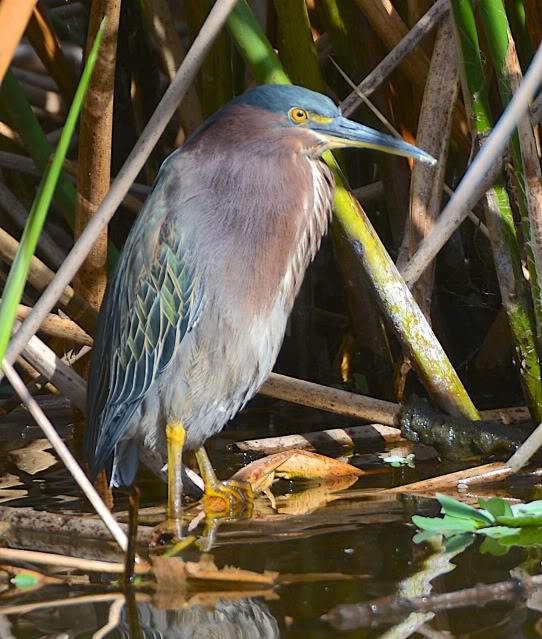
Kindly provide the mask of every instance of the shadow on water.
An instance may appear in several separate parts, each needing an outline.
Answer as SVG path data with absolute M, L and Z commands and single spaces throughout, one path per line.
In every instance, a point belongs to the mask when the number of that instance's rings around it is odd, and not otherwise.
M 375 492 L 380 489 L 450 470 L 420 449 L 415 467 L 387 468 L 374 452 L 354 455 L 352 463 L 371 472 L 346 489 L 329 491 L 317 484 L 280 481 L 275 487 L 276 507 L 259 498 L 254 519 L 222 524 L 212 554 L 218 567 L 229 565 L 258 572 L 273 571 L 280 573 L 275 589 L 207 587 L 180 591 L 131 589 L 123 594 L 111 577 L 92 575 L 90 582 L 75 573 L 69 585 L 46 585 L 32 591 L 12 587 L 4 577 L 0 598 L 0 638 L 145 637 L 213 638 L 330 637 L 483 637 L 541 637 L 542 619 L 536 597 L 523 597 L 520 588 L 514 596 L 492 600 L 483 607 L 468 599 L 458 608 L 439 609 L 434 612 L 405 610 L 394 618 L 365 618 L 365 628 L 341 631 L 321 617 L 337 605 L 369 601 L 388 602 L 399 596 L 409 598 L 449 593 L 483 584 L 510 581 L 510 570 L 519 567 L 533 574 L 540 572 L 539 548 L 513 548 L 503 557 L 480 553 L 477 541 L 461 551 L 447 552 L 437 545 L 412 543 L 415 528 L 410 522 L 412 514 L 437 515 L 438 507 L 433 499 Z M 36 427 L 26 425 L 26 418 L 14 413 L 9 424 L 1 427 L 4 439 L 0 444 L 0 504 L 72 513 L 78 510 L 78 495 L 68 474 L 58 465 Z M 75 556 L 84 549 L 85 556 L 117 561 L 123 559 L 111 543 L 11 529 L 4 533 L 4 542 L 10 546 Z M 164 489 L 157 480 L 144 475 L 141 482 L 144 496 L 140 519 L 142 526 L 157 523 L 163 518 Z M 267 434 L 269 417 L 260 407 L 247 412 L 226 435 L 231 440 Z M 220 477 L 227 477 L 249 459 L 230 451 L 223 437 L 209 446 Z M 485 487 L 471 496 L 494 494 L 524 499 L 536 498 L 536 486 L 516 480 L 512 485 Z M 274 435 L 300 431 L 299 412 L 289 410 L 273 414 Z M 51 415 L 63 435 L 70 436 L 69 413 L 61 410 Z M 329 427 L 328 418 L 316 413 L 319 423 L 305 423 L 305 431 Z M 182 558 L 197 562 L 198 551 L 189 548 Z M 126 508 L 126 497 L 119 494 L 116 505 L 118 512 Z

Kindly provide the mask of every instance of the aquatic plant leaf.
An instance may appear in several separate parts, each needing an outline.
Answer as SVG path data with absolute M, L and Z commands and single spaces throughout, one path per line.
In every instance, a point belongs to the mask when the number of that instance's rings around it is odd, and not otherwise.
M 481 547 L 482 548 L 486 542 L 491 541 L 507 551 L 510 547 L 515 546 L 521 547 L 542 546 L 542 527 L 526 527 L 528 528 L 513 529 L 515 530 L 514 534 L 506 535 L 495 537 L 487 537 Z M 490 547 L 493 555 L 493 549 L 497 547 L 493 543 L 487 547 Z M 503 551 L 499 554 L 505 554 Z
M 446 536 L 460 532 L 473 532 L 480 527 L 478 522 L 472 519 L 460 518 L 449 516 L 445 516 L 442 518 L 424 517 L 415 515 L 411 518 L 414 524 L 423 530 L 431 531 L 442 534 Z
M 508 537 L 519 534 L 521 529 L 505 526 L 494 526 L 486 528 L 479 529 L 475 532 L 478 534 L 497 539 L 501 538 Z
M 490 499 L 486 499 L 480 498 L 478 502 L 481 508 L 486 510 L 497 520 L 498 517 L 505 516 L 513 516 L 513 512 L 508 502 L 500 497 L 491 497 Z
M 504 546 L 500 544 L 498 539 L 487 537 L 485 538 L 479 549 L 482 554 L 490 554 L 496 556 L 502 556 L 508 553 L 511 546 Z
M 411 468 L 415 468 L 414 461 L 414 454 L 410 454 L 405 457 L 398 455 L 388 455 L 385 453 L 379 455 L 383 462 L 389 464 L 393 467 L 400 467 L 406 465 Z
M 445 542 L 445 551 L 451 553 L 458 553 L 462 551 L 468 547 L 473 542 L 475 537 L 472 533 L 464 533 L 456 535 L 447 538 Z
M 529 527 L 535 527 L 542 526 L 542 514 L 528 513 L 514 516 L 503 516 L 497 518 L 497 523 L 501 524 L 505 526 L 510 526 L 518 528 Z
M 494 519 L 488 512 L 482 511 L 457 500 L 446 495 L 437 493 L 436 497 L 441 505 L 441 512 L 444 514 L 454 518 L 471 520 L 485 526 L 491 525 L 495 523 Z
M 519 514 L 530 513 L 542 514 L 542 500 L 537 500 L 529 503 L 512 504 L 511 508 L 512 512 L 515 516 Z
M 413 538 L 412 541 L 417 544 L 442 536 L 439 532 L 435 532 L 427 530 L 416 533 Z
M 538 526 L 542 526 L 542 501 L 538 500 L 527 504 L 515 504 L 511 506 L 510 513 L 507 513 L 496 518 L 498 523 L 509 526 L 519 527 Z

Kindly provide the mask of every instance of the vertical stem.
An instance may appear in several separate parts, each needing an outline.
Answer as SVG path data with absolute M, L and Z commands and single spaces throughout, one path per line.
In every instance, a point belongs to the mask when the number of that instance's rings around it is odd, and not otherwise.
M 539 346 L 542 338 L 542 303 L 540 283 L 542 276 L 542 205 L 540 189 L 540 168 L 538 164 L 538 175 L 532 173 L 537 171 L 533 163 L 525 162 L 525 145 L 529 136 L 530 123 L 522 126 L 524 146 L 520 144 L 518 132 L 513 133 L 511 141 L 514 170 L 513 177 L 515 181 L 518 203 L 521 216 L 522 228 L 525 238 L 525 248 L 528 264 Z M 480 11 L 496 75 L 499 92 L 504 108 L 508 106 L 521 77 L 514 42 L 511 35 L 504 5 L 502 0 L 480 0 Z M 525 168 L 530 169 L 530 175 L 526 175 Z M 534 146 L 531 128 L 530 135 Z
M 525 396 L 533 418 L 539 421 L 542 417 L 542 390 L 540 365 L 537 352 L 534 326 L 529 309 L 528 291 L 523 278 L 518 240 L 509 199 L 502 176 L 496 180 L 493 188 L 486 193 L 483 200 L 503 306 L 506 312 L 516 352 L 516 360 Z M 470 0 L 455 0 L 451 5 L 456 25 L 456 34 L 463 63 L 464 97 L 472 113 L 472 126 L 479 143 L 492 131 L 492 121 L 473 8 Z
M 106 22 L 103 43 L 82 111 L 79 141 L 79 162 L 77 180 L 77 197 L 74 234 L 76 241 L 95 213 L 110 188 L 111 167 L 113 111 L 113 103 L 117 40 L 120 15 L 120 0 L 93 0 L 87 39 L 87 52 L 103 18 Z M 107 283 L 107 228 L 98 237 L 78 273 L 73 288 L 98 312 L 100 308 Z M 74 408 L 74 438 L 76 450 L 81 450 L 85 422 L 84 413 Z M 112 501 L 112 495 L 102 474 L 98 481 L 105 501 L 110 505 Z M 74 368 L 85 379 L 88 373 L 89 359 L 84 358 Z

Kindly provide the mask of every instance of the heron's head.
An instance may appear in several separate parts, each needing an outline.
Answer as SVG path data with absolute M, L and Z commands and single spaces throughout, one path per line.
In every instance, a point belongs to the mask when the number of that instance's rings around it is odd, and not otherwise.
M 221 118 L 231 119 L 231 125 L 246 133 L 248 127 L 257 131 L 259 138 L 264 145 L 266 134 L 285 143 L 291 142 L 299 144 L 310 152 L 322 153 L 326 150 L 349 147 L 366 148 L 382 151 L 392 154 L 409 157 L 428 164 L 435 164 L 435 159 L 420 149 L 403 141 L 370 128 L 342 116 L 340 110 L 331 99 L 319 93 L 295 85 L 262 85 L 236 98 L 215 116 L 215 122 L 220 122 Z

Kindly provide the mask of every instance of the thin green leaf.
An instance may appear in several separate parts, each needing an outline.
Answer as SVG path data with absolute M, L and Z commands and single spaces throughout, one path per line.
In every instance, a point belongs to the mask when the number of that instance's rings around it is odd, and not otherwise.
M 76 124 L 98 55 L 105 24 L 105 20 L 101 26 L 91 50 L 58 144 L 48 171 L 43 177 L 22 235 L 19 248 L 10 270 L 0 305 L 0 362 L 2 361 L 8 345 L 16 315 L 17 306 L 21 300 L 25 285 L 31 260 L 34 254 L 56 187 Z

